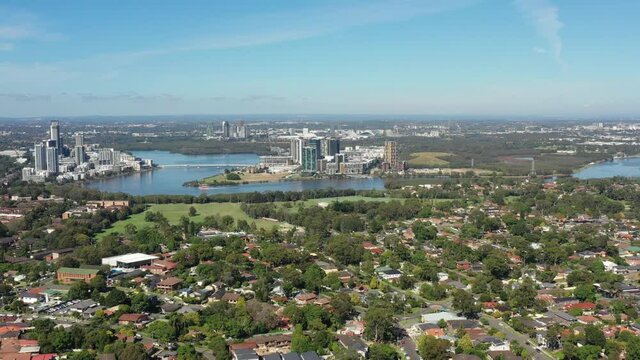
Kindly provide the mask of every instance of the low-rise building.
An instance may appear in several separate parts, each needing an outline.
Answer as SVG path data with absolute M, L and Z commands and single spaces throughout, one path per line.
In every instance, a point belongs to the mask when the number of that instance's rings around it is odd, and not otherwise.
M 60 267 L 57 272 L 57 280 L 61 283 L 65 284 L 69 284 L 78 281 L 83 281 L 89 283 L 92 279 L 96 277 L 99 271 L 95 269 L 73 268 L 65 267 Z

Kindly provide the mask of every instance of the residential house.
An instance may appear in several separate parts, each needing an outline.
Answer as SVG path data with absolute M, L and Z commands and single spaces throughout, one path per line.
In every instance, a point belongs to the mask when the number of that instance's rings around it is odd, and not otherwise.
M 141 327 L 148 323 L 150 319 L 149 319 L 148 315 L 144 314 L 141 314 L 130 313 L 126 314 L 123 314 L 119 317 L 118 322 L 121 325 L 134 325 L 137 327 Z
M 183 280 L 177 277 L 168 277 L 156 284 L 157 289 L 167 292 L 173 291 L 178 289 L 179 287 L 183 282 Z
M 338 341 L 345 349 L 352 350 L 361 355 L 364 359 L 369 351 L 369 347 L 359 336 L 347 335 L 337 335 Z
M 317 299 L 317 295 L 314 293 L 301 293 L 295 296 L 295 300 L 298 305 L 305 305 L 314 303 Z

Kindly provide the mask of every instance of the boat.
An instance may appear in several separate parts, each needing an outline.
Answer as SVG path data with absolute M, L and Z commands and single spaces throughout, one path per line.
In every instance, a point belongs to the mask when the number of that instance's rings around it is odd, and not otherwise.
M 208 190 L 209 188 L 209 186 L 205 184 L 200 184 L 198 188 L 201 190 Z

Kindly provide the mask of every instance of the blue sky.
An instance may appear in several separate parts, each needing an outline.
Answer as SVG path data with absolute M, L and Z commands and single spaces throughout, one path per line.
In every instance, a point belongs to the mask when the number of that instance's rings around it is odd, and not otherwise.
M 173 1 L 151 0 L 76 1 L 66 0 L 48 1 L 8 0 L 0 1 L 0 116 L 28 116 L 307 113 L 332 114 L 406 114 L 504 116 L 614 117 L 640 115 L 640 26 L 636 23 L 640 13 L 640 2 L 636 0 L 294 0 Z

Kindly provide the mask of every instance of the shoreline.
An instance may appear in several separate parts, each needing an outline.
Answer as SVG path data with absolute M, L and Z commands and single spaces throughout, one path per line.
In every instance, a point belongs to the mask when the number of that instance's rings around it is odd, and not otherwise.
M 113 178 L 124 177 L 129 176 L 137 174 L 141 174 L 147 172 L 154 171 L 157 169 L 155 165 L 154 167 L 141 169 L 140 171 L 124 172 L 113 174 L 106 176 L 95 177 L 71 182 L 76 183 L 83 185 L 104 180 L 115 179 Z
M 298 182 L 304 182 L 328 180 L 332 180 L 345 181 L 363 179 L 382 179 L 384 182 L 384 177 L 372 175 L 354 176 L 341 175 L 337 176 L 306 177 L 298 178 L 285 178 L 270 180 L 241 181 L 237 182 L 227 181 L 229 182 L 221 182 L 213 184 L 202 183 L 201 180 L 195 180 L 183 183 L 182 187 L 190 187 L 197 188 L 203 185 L 211 187 L 226 186 L 235 186 L 257 184 L 275 183 Z

